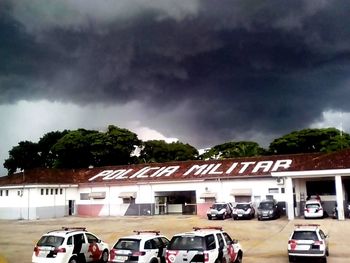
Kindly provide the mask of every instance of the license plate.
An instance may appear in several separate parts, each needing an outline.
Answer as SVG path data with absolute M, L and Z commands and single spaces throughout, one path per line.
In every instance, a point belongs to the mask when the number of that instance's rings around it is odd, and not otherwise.
M 40 250 L 42 251 L 39 251 L 38 257 L 46 257 L 48 255 L 49 251 L 45 250 Z
M 126 261 L 128 258 L 128 256 L 118 256 L 117 254 L 116 259 L 118 261 Z
M 242 217 L 244 215 L 242 214 L 238 214 L 239 217 Z

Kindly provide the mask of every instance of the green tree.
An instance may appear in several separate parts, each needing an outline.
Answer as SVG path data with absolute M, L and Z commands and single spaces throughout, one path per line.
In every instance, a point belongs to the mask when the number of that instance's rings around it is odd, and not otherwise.
M 342 132 L 335 128 L 324 128 L 322 129 L 305 129 L 298 131 L 294 131 L 281 137 L 276 139 L 270 144 L 269 148 L 269 152 L 273 154 L 291 154 L 302 153 L 325 152 L 330 152 L 335 151 L 346 148 L 350 147 L 350 138 L 349 134 Z
M 229 142 L 217 145 L 211 148 L 201 155 L 200 159 L 221 159 L 239 157 L 246 157 L 259 156 L 265 154 L 265 150 L 261 147 L 260 147 L 258 143 L 249 141 L 240 141 L 236 142 Z
M 113 125 L 110 125 L 107 130 L 106 133 L 102 134 L 94 135 L 92 142 L 92 151 L 95 161 L 95 165 L 99 166 L 110 165 L 126 164 L 133 163 L 137 162 L 132 155 L 136 148 L 137 147 L 141 146 L 142 142 L 143 141 L 139 140 L 136 134 L 126 129 L 119 128 Z
M 79 168 L 88 167 L 94 164 L 94 160 L 91 151 L 91 138 L 98 132 L 96 131 L 81 129 L 71 131 L 58 140 L 56 144 L 50 149 L 55 157 L 54 167 L 59 168 Z
M 19 170 L 29 169 L 39 167 L 42 165 L 41 155 L 40 157 L 39 152 L 39 148 L 38 144 L 28 141 L 20 141 L 18 145 L 12 148 L 9 152 L 9 158 L 4 161 L 4 167 L 8 170 L 8 174 L 12 174 Z
M 55 157 L 55 162 L 54 166 L 58 168 L 80 168 L 92 166 L 100 166 L 126 164 L 137 162 L 135 160 L 131 155 L 137 146 L 141 145 L 141 141 L 138 139 L 136 134 L 126 129 L 122 129 L 112 125 L 110 125 L 105 133 L 91 130 L 79 129 L 75 131 L 71 131 L 61 138 L 52 148 L 52 152 Z
M 40 157 L 41 157 L 41 163 L 42 167 L 51 168 L 53 167 L 56 157 L 52 152 L 51 148 L 58 142 L 58 140 L 68 133 L 68 132 L 69 131 L 66 130 L 62 131 L 55 131 L 47 133 L 42 137 L 39 140 L 38 144 Z
M 143 143 L 142 149 L 140 153 L 140 159 L 146 162 L 160 162 L 177 161 L 192 160 L 196 159 L 198 155 L 198 151 L 193 146 L 179 142 L 167 143 L 163 140 L 150 140 Z

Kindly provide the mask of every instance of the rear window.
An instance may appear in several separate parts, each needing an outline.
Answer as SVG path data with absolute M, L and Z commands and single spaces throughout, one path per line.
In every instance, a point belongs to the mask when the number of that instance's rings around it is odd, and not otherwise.
M 140 240 L 134 239 L 119 239 L 117 243 L 115 244 L 113 248 L 116 249 L 128 250 L 139 251 L 140 244 Z
M 48 246 L 57 247 L 61 245 L 62 245 L 63 241 L 64 241 L 64 237 L 49 235 L 45 236 L 42 236 L 40 240 L 38 241 L 37 245 L 40 246 Z
M 308 204 L 307 203 L 306 208 L 318 208 L 321 206 L 317 203 L 310 203 L 312 204 Z
M 171 250 L 205 250 L 205 245 L 203 237 L 195 236 L 176 236 L 172 238 L 168 246 L 168 249 Z
M 293 234 L 292 239 L 299 240 L 310 240 L 317 241 L 318 239 L 317 235 L 315 231 L 295 231 Z

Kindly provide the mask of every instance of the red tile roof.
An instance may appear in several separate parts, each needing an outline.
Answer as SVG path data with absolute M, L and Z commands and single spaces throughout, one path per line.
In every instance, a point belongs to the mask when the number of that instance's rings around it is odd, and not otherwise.
M 289 168 L 277 167 L 277 171 L 299 171 L 310 170 L 341 169 L 350 168 L 350 148 L 339 152 L 324 154 L 317 153 L 307 154 L 283 155 L 262 156 L 258 157 L 228 159 L 222 160 L 192 161 L 159 163 L 117 166 L 99 167 L 88 169 L 34 169 L 8 176 L 0 177 L 0 186 L 31 184 L 116 184 L 133 184 L 138 183 L 195 180 L 201 179 L 205 180 L 216 179 L 218 178 L 223 179 L 259 177 L 270 177 L 273 166 L 279 160 L 291 160 L 291 164 Z M 88 180 L 102 172 L 110 176 L 111 180 L 105 180 L 104 176 L 97 176 L 93 181 Z M 115 178 L 120 173 L 129 170 L 122 178 Z M 192 167 L 196 165 L 202 168 L 201 173 Z M 168 174 L 166 169 L 170 169 Z

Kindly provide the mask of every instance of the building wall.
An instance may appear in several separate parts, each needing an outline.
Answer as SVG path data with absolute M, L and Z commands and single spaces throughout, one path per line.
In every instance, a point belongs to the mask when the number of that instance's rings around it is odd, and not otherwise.
M 18 220 L 25 219 L 31 220 L 34 219 L 51 218 L 62 217 L 68 215 L 68 201 L 67 197 L 76 199 L 77 193 L 77 189 L 64 188 L 57 186 L 26 186 L 22 187 L 10 187 L 1 189 L 3 194 L 0 198 L 0 219 L 16 219 Z
M 251 188 L 252 192 L 252 201 L 257 206 L 259 202 L 269 197 L 269 196 L 278 200 L 283 203 L 286 199 L 282 189 L 284 185 L 277 185 L 275 178 L 262 178 L 260 179 L 224 180 L 196 181 L 179 182 L 157 183 L 142 184 L 126 186 L 100 186 L 80 187 L 78 191 L 77 199 L 77 214 L 89 216 L 112 216 L 135 215 L 149 215 L 154 214 L 155 204 L 155 197 L 161 192 L 163 196 L 167 192 L 195 191 L 196 195 L 195 203 L 190 205 L 195 205 L 197 215 L 202 216 L 206 216 L 206 212 L 213 202 L 206 202 L 206 200 L 201 198 L 202 194 L 209 191 L 217 194 L 216 201 L 235 202 L 235 198 L 232 194 L 232 189 L 247 189 Z M 136 198 L 134 203 L 123 203 L 123 198 L 118 197 L 124 192 L 132 192 L 136 193 Z M 81 199 L 82 195 L 86 198 L 89 194 L 98 192 L 105 194 L 104 198 L 88 198 L 85 200 Z

